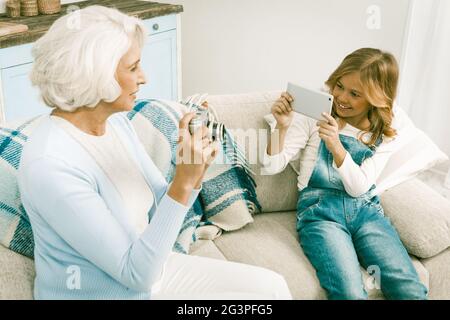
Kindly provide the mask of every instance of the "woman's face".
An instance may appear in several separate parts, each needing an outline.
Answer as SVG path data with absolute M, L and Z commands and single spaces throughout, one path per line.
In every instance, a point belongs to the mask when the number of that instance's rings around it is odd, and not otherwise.
M 119 109 L 121 111 L 129 111 L 134 107 L 134 103 L 140 85 L 146 83 L 146 79 L 140 64 L 141 55 L 141 51 L 136 40 L 133 40 L 130 48 L 120 61 L 116 73 L 116 78 L 122 90 L 121 95 L 112 104 L 115 109 Z
M 356 72 L 341 77 L 337 82 L 332 92 L 334 99 L 335 110 L 338 116 L 350 123 L 354 120 L 357 122 L 367 118 L 367 115 L 370 108 L 370 104 L 363 94 L 363 89 L 360 82 L 360 74 Z

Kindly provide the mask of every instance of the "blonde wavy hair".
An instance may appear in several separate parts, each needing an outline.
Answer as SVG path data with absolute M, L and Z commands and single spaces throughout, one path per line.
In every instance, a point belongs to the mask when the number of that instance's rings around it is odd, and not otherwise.
M 325 83 L 328 87 L 331 93 L 334 89 L 338 81 L 344 76 L 352 73 L 359 72 L 364 96 L 372 106 L 369 111 L 368 116 L 370 127 L 360 135 L 360 140 L 368 146 L 373 146 L 380 137 L 394 138 L 397 134 L 396 130 L 391 127 L 393 118 L 393 104 L 397 94 L 397 90 L 399 74 L 399 69 L 397 61 L 391 53 L 385 52 L 378 49 L 368 48 L 361 48 L 346 56 L 340 65 L 331 75 Z M 366 141 L 362 139 L 367 134 L 371 134 L 370 140 Z M 338 117 L 334 105 L 332 112 L 333 117 Z

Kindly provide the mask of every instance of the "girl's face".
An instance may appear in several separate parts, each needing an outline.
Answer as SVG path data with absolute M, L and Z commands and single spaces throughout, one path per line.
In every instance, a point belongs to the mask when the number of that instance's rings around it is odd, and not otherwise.
M 367 119 L 368 112 L 370 109 L 370 104 L 363 94 L 363 89 L 360 82 L 360 76 L 358 72 L 352 73 L 342 77 L 338 80 L 332 92 L 334 99 L 334 104 L 335 110 L 338 116 L 354 126 Z

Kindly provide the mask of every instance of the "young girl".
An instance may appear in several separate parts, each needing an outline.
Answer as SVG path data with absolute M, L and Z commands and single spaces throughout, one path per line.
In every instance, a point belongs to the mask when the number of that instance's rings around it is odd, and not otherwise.
M 297 228 L 302 248 L 317 272 L 321 285 L 326 291 L 329 299 L 367 299 L 359 264 L 374 271 L 379 275 L 381 289 L 387 299 L 427 299 L 427 289 L 420 281 L 408 254 L 393 227 L 385 217 L 378 196 L 373 195 L 376 180 L 393 152 L 390 142 L 397 133 L 391 126 L 393 115 L 393 104 L 396 94 L 398 78 L 398 64 L 391 54 L 375 49 L 363 48 L 348 55 L 326 83 L 334 97 L 332 114 L 323 114 L 324 120 L 318 122 L 293 112 L 291 105 L 293 98 L 285 92 L 272 107 L 271 111 L 277 122 L 276 129 L 272 134 L 263 163 L 266 173 L 275 174 L 282 171 L 293 157 L 302 149 L 310 153 L 303 158 L 308 159 L 301 168 L 298 182 L 299 194 L 297 209 Z

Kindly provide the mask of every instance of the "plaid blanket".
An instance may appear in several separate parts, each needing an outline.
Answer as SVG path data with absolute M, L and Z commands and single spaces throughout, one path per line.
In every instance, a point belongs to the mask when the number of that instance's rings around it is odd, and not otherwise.
M 33 129 L 38 125 L 40 117 L 36 117 L 24 123 L 12 123 L 6 126 L 0 128 L 0 227 L 0 244 L 5 246 L 16 252 L 29 257 L 33 257 L 34 244 L 31 225 L 20 199 L 20 195 L 16 178 L 23 146 Z
M 256 196 L 255 184 L 248 170 L 239 148 L 230 134 L 226 132 L 226 137 L 222 144 L 215 162 L 210 166 L 205 176 L 201 192 L 196 202 L 187 215 L 174 249 L 179 252 L 188 253 L 190 245 L 197 239 L 213 239 L 221 234 L 222 230 L 231 231 L 239 229 L 253 221 L 252 214 L 258 212 L 261 208 Z M 176 151 L 178 136 L 178 123 L 182 116 L 187 110 L 183 104 L 171 101 L 159 100 L 138 100 L 134 109 L 128 116 L 135 128 L 146 150 L 169 183 L 172 179 L 175 171 Z

